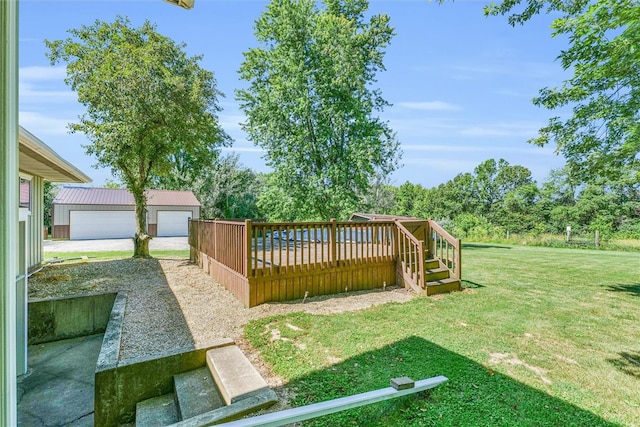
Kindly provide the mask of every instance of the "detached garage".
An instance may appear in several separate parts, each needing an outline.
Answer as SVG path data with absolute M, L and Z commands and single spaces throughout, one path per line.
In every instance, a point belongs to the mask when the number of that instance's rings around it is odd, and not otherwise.
M 135 207 L 133 196 L 125 189 L 74 187 L 63 187 L 52 203 L 52 238 L 68 238 L 72 240 L 119 238 L 132 238 L 135 233 Z M 147 233 L 153 236 L 188 236 L 188 219 L 199 219 L 200 204 L 191 191 L 148 190 L 147 195 Z

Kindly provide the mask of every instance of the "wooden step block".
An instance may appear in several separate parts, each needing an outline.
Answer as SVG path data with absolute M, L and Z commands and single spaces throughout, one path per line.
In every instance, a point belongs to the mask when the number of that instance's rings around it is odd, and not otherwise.
M 172 393 L 138 402 L 136 405 L 136 416 L 135 425 L 146 427 L 164 427 L 175 423 L 179 421 L 176 403 L 174 394 Z
M 442 293 L 446 293 L 455 291 L 459 291 L 461 288 L 461 283 L 459 279 L 453 278 L 448 278 L 435 281 L 429 281 L 426 285 L 426 289 L 427 295 L 433 295 Z
M 201 368 L 180 374 L 174 376 L 174 387 L 179 416 L 183 420 L 188 419 L 206 412 L 225 406 L 225 403 L 220 395 L 209 370 L 206 366 Z
M 216 348 L 207 351 L 206 357 L 208 366 L 222 397 L 226 403 L 228 405 L 265 390 L 269 389 L 266 382 L 238 347 L 234 345 Z
M 435 269 L 440 268 L 440 261 L 437 259 L 426 259 L 425 262 L 425 269 Z
M 449 269 L 442 267 L 444 268 L 440 268 L 430 269 L 425 270 L 426 281 L 428 282 L 440 280 L 445 279 L 450 277 L 450 273 Z

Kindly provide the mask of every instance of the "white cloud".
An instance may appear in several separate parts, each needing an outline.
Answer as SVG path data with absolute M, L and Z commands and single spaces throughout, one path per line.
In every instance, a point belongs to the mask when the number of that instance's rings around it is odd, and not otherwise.
M 515 122 L 511 123 L 489 123 L 484 125 L 463 127 L 457 133 L 462 136 L 473 137 L 520 137 L 528 139 L 534 137 L 543 125 L 539 123 L 529 122 Z
M 23 67 L 19 69 L 19 77 L 20 81 L 49 81 L 47 80 L 63 81 L 66 77 L 66 67 L 64 66 L 49 67 L 43 66 L 30 66 L 28 67 Z
M 241 114 L 227 114 L 222 111 L 219 115 L 219 120 L 220 124 L 225 131 L 228 132 L 241 131 L 241 123 L 245 121 L 245 116 Z
M 233 147 L 225 147 L 221 148 L 221 151 L 229 152 L 260 153 L 264 152 L 264 149 L 257 147 L 235 147 L 231 146 Z
M 408 109 L 426 111 L 450 111 L 461 110 L 460 106 L 450 103 L 442 101 L 423 101 L 421 102 L 399 102 L 395 104 L 400 107 Z
M 40 89 L 32 84 L 24 82 L 20 82 L 19 87 L 19 98 L 21 103 L 61 103 L 63 104 L 76 101 L 76 94 L 70 90 L 54 90 Z
M 71 119 L 66 119 L 50 117 L 36 112 L 24 111 L 19 111 L 19 120 L 20 124 L 31 132 L 39 136 L 64 135 L 68 135 L 67 124 L 75 120 Z

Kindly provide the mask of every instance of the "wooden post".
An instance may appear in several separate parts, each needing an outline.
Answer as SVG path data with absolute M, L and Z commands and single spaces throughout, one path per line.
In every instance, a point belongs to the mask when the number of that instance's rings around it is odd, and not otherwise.
M 419 256 L 417 261 L 419 265 L 419 272 L 420 280 L 418 284 L 422 289 L 426 289 L 425 268 L 424 245 L 424 243 L 421 239 L 419 242 Z
M 456 269 L 456 273 L 457 279 L 462 280 L 461 269 L 462 271 L 462 241 L 461 239 L 457 239 L 457 252 Z
M 330 221 L 329 238 L 329 257 L 330 265 L 334 268 L 337 264 L 337 236 L 336 238 L 337 230 L 336 219 L 332 217 Z
M 595 233 L 595 247 L 598 248 L 599 246 L 599 230 L 596 230 Z
M 215 260 L 218 261 L 217 253 L 218 239 L 217 233 L 218 223 L 217 225 L 218 218 L 215 218 L 213 223 L 212 224 L 212 230 L 211 235 L 213 242 L 213 248 L 212 255 Z
M 245 220 L 244 234 L 245 250 L 244 269 L 244 273 L 245 277 L 249 278 L 249 274 L 251 270 L 251 262 L 252 256 L 251 258 L 252 246 L 252 220 L 249 219 Z

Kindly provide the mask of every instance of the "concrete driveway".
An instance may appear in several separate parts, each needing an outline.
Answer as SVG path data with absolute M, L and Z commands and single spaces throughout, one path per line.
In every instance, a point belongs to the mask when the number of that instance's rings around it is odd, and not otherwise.
M 114 251 L 125 251 L 129 250 L 133 251 L 133 240 L 129 238 L 123 239 L 78 240 L 45 240 L 43 246 L 44 252 L 91 252 Z M 150 250 L 188 250 L 189 248 L 187 237 L 154 237 L 150 243 Z

